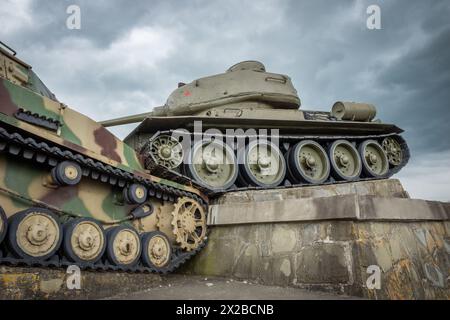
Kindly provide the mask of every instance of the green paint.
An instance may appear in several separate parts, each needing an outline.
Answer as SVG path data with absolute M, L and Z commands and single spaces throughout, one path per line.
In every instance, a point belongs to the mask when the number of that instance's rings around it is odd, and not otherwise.
M 134 170 L 133 170 L 129 167 L 123 164 L 119 163 L 117 163 L 117 166 L 118 168 L 128 172 L 133 173 Z
M 169 180 L 163 179 L 162 178 L 159 182 L 159 183 L 174 187 L 178 189 L 183 190 L 185 189 L 185 186 Z
M 31 112 L 36 113 L 40 115 L 55 119 L 59 119 L 59 114 L 56 113 L 45 108 L 44 103 L 43 97 L 31 91 L 20 86 L 18 86 L 4 79 L 4 85 L 10 94 L 11 101 L 19 107 Z
M 12 117 L 6 115 L 2 113 L 0 113 L 0 121 L 4 122 L 16 127 L 20 127 L 20 125 L 19 120 L 16 119 Z
M 63 204 L 61 208 L 64 211 L 72 212 L 81 215 L 85 217 L 93 217 L 93 213 L 89 212 L 89 211 L 82 200 L 80 198 L 76 197 L 71 199 Z
M 6 166 L 5 179 L 5 183 L 6 187 L 25 197 L 30 198 L 29 194 L 28 189 L 32 182 L 37 179 L 40 179 L 40 175 L 38 171 L 29 166 L 25 166 L 23 162 L 13 161 L 8 160 Z M 18 199 L 11 198 L 12 202 L 19 207 L 26 207 L 23 202 Z
M 61 128 L 61 137 L 75 144 L 82 146 L 82 142 L 81 141 L 74 133 L 74 132 L 69 129 L 69 127 L 63 123 L 62 121 L 63 125 Z
M 130 167 L 133 169 L 138 170 L 143 170 L 143 169 L 140 163 L 138 162 L 135 151 L 131 147 L 124 143 L 123 146 L 125 159 L 126 159 L 129 166 Z
M 61 133 L 62 138 L 78 145 L 82 145 L 81 141 L 70 128 L 66 125 L 64 125 L 64 121 L 60 118 L 60 114 L 49 110 L 45 108 L 44 98 L 42 96 L 20 86 L 18 86 L 6 80 L 3 81 L 3 82 L 10 95 L 12 102 L 19 107 L 31 112 L 54 119 L 58 119 L 62 122 Z
M 113 190 L 112 189 L 104 199 L 102 203 L 102 208 L 105 214 L 107 215 L 113 220 L 123 219 L 127 214 L 127 212 L 125 212 L 125 207 L 123 206 L 115 205 L 116 201 Z

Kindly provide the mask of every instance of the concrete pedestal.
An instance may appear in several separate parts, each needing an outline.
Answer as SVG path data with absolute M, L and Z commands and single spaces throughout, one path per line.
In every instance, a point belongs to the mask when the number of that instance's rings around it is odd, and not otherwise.
M 300 287 L 379 299 L 449 299 L 450 245 L 450 203 L 410 199 L 398 180 L 397 179 L 350 183 L 317 187 L 308 187 L 280 190 L 237 192 L 224 195 L 212 204 L 208 221 L 211 231 L 207 247 L 181 270 L 186 273 L 230 277 L 256 280 L 265 284 Z

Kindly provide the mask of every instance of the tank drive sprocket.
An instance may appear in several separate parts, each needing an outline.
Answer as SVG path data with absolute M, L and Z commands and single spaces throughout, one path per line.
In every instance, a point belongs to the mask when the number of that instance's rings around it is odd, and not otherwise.
M 171 221 L 173 233 L 176 237 L 176 241 L 180 246 L 180 247 L 189 251 L 195 250 L 203 241 L 206 236 L 206 214 L 204 208 L 196 201 L 190 198 L 183 197 L 178 199 L 172 212 L 173 220 Z
M 404 155 L 403 156 L 404 151 L 401 149 L 403 149 L 399 141 L 393 137 L 388 137 L 382 140 L 382 147 L 386 154 L 389 162 L 391 166 L 399 166 L 402 162 Z
M 142 147 L 141 153 L 147 155 L 146 162 L 151 162 L 145 164 L 149 166 L 153 163 L 163 166 L 169 169 L 174 169 L 178 167 L 182 163 L 184 154 L 183 149 L 181 144 L 178 140 L 173 137 L 169 135 L 159 135 L 154 137 L 146 144 Z

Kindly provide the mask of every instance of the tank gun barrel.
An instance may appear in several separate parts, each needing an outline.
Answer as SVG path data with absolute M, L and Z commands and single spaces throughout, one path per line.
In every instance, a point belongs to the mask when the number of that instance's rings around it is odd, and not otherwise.
M 150 116 L 160 116 L 165 114 L 164 110 L 164 106 L 159 106 L 161 107 L 155 107 L 152 112 L 147 112 L 133 115 L 129 116 L 126 116 L 113 119 L 101 121 L 99 123 L 105 127 L 117 126 L 122 125 L 134 123 L 141 122 L 146 118 Z
M 117 126 L 127 124 L 140 122 L 144 120 L 144 119 L 152 114 L 152 112 L 145 112 L 147 113 L 143 113 L 130 116 L 121 117 L 102 121 L 98 122 L 103 125 L 105 127 Z

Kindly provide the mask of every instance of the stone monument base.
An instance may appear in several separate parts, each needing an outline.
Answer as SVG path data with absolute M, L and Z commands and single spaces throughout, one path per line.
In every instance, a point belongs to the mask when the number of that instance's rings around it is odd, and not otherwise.
M 256 191 L 229 193 L 215 200 L 211 206 L 208 221 L 211 230 L 208 245 L 181 270 L 185 273 L 250 279 L 271 285 L 291 286 L 346 294 L 375 299 L 449 299 L 450 243 L 450 203 L 411 199 L 398 180 L 390 179 L 314 187 L 305 187 L 280 190 Z

